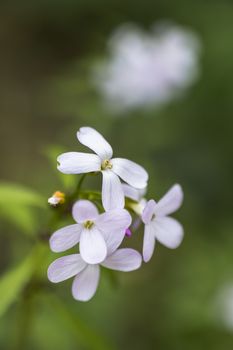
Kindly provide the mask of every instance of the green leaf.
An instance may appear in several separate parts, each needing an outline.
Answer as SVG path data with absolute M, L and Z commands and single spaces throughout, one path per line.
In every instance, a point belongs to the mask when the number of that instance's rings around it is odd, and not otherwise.
M 14 268 L 3 275 L 0 279 L 0 318 L 5 313 L 10 306 L 12 304 L 16 301 L 19 295 L 24 288 L 27 284 L 35 271 L 36 271 L 39 259 L 44 255 L 45 248 L 41 245 L 37 245 L 32 251 L 21 263 Z
M 35 213 L 33 209 L 34 207 L 41 208 L 46 208 L 46 202 L 44 198 L 40 195 L 34 191 L 23 186 L 11 183 L 0 182 L 0 216 L 13 223 L 18 228 L 27 233 L 31 233 L 35 230 L 36 222 Z
M 23 205 L 28 205 L 40 207 L 44 208 L 45 202 L 43 196 L 40 195 L 34 191 L 23 186 L 16 184 L 12 183 L 2 182 L 0 184 L 0 205 L 12 204 Z
M 13 205 L 9 207 L 5 207 L 0 205 L 0 216 L 4 217 L 4 218 L 12 223 L 23 232 L 30 234 L 33 234 L 35 231 L 36 222 L 34 218 L 35 214 L 31 209 L 30 207 Z

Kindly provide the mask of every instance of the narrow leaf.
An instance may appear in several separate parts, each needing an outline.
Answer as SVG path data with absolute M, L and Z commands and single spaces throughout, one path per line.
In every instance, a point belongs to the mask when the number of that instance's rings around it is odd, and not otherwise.
M 23 186 L 13 183 L 1 182 L 0 185 L 0 206 L 8 204 L 29 205 L 43 208 L 45 205 L 45 201 L 43 197 L 36 192 Z
M 44 251 L 44 247 L 38 244 L 32 251 L 25 259 L 11 270 L 5 273 L 0 279 L 0 317 L 6 312 L 10 305 L 16 301 L 19 295 L 29 281 L 37 267 L 37 263 Z
M 39 208 L 46 208 L 46 202 L 45 198 L 34 191 L 23 186 L 11 183 L 0 182 L 0 216 L 8 221 L 13 223 L 16 227 L 25 232 L 31 234 L 36 228 L 36 223 L 37 221 L 35 215 L 34 207 Z

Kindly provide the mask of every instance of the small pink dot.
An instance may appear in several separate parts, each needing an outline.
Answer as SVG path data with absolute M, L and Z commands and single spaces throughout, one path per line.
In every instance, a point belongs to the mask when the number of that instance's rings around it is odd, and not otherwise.
M 128 227 L 125 232 L 125 234 L 127 237 L 131 237 L 132 233 L 132 232 Z

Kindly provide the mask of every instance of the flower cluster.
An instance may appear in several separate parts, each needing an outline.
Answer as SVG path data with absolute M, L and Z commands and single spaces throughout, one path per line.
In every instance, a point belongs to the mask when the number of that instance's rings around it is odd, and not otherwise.
M 180 207 L 183 197 L 182 188 L 178 185 L 174 185 L 160 201 L 156 202 L 152 200 L 147 201 L 144 197 L 147 187 L 148 175 L 145 169 L 132 161 L 122 158 L 113 158 L 113 152 L 111 146 L 95 129 L 88 127 L 82 127 L 77 134 L 78 141 L 92 150 L 96 153 L 67 152 L 58 157 L 58 169 L 64 174 L 82 174 L 94 172 L 101 172 L 103 177 L 101 201 L 103 209 L 100 214 L 94 203 L 87 199 L 77 199 L 72 208 L 72 216 L 76 223 L 57 230 L 50 238 L 50 247 L 53 252 L 63 252 L 79 244 L 79 253 L 60 257 L 51 264 L 48 269 L 48 277 L 51 282 L 57 283 L 73 277 L 72 293 L 74 298 L 81 301 L 89 301 L 95 293 L 98 285 L 100 273 L 100 266 L 119 271 L 132 271 L 137 269 L 141 266 L 142 260 L 141 254 L 132 248 L 119 248 L 125 237 L 130 236 L 140 223 L 144 223 L 143 259 L 146 263 L 151 259 L 154 249 L 156 240 L 169 248 L 177 248 L 183 239 L 183 228 L 176 220 L 168 216 Z M 133 222 L 129 210 L 136 218 Z
M 100 91 L 105 99 L 114 110 L 118 111 L 147 106 L 157 106 L 170 100 L 192 84 L 198 74 L 198 62 L 200 47 L 199 39 L 194 33 L 174 25 L 166 23 L 156 23 L 149 34 L 135 25 L 123 25 L 115 31 L 109 41 L 109 59 L 104 62 L 99 63 L 93 70 L 93 80 L 95 85 Z

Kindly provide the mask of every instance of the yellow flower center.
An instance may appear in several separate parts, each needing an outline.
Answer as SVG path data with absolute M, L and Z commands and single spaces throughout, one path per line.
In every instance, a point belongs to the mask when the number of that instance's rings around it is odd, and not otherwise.
M 90 229 L 93 227 L 94 223 L 94 222 L 90 220 L 86 220 L 88 221 L 84 222 L 83 226 L 85 227 L 83 228 Z
M 103 170 L 112 169 L 113 166 L 112 165 L 110 161 L 110 160 L 107 159 L 103 161 L 101 165 L 101 169 Z

